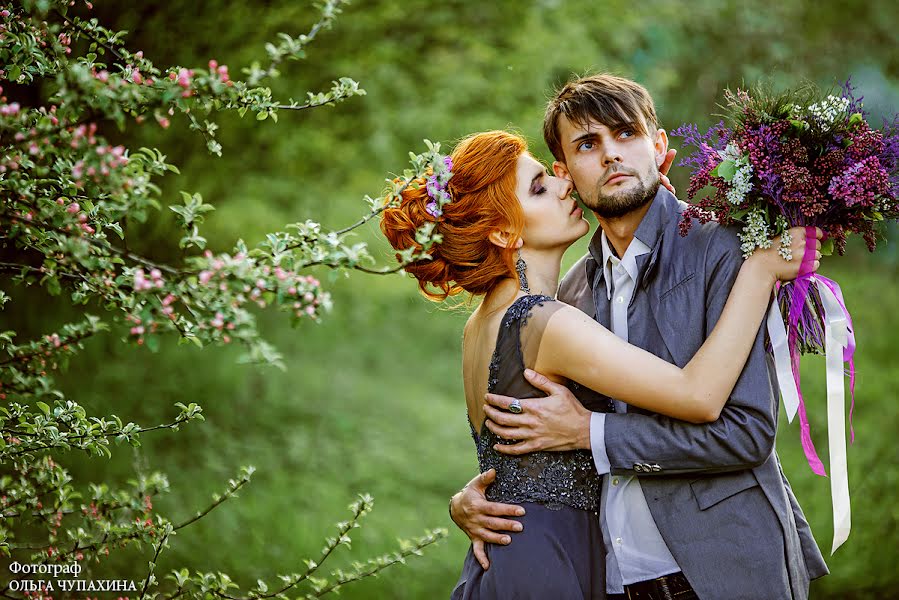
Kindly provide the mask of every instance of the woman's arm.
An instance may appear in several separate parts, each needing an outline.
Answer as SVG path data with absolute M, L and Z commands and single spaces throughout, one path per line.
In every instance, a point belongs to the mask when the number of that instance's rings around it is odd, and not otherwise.
M 716 420 L 743 368 L 770 300 L 772 286 L 777 279 L 790 280 L 797 276 L 805 244 L 805 230 L 795 227 L 791 232 L 793 239 L 793 254 L 798 259 L 787 262 L 778 256 L 776 240 L 768 250 L 757 250 L 742 266 L 719 321 L 711 334 L 687 365 L 682 369 L 622 340 L 579 310 L 565 307 L 557 312 L 549 319 L 540 344 L 534 370 L 549 376 L 563 377 L 635 406 L 694 423 L 709 422 Z

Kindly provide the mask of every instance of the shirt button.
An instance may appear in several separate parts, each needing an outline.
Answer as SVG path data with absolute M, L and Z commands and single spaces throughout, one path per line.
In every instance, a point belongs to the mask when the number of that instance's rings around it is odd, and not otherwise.
M 619 304 L 624 302 L 624 300 L 623 296 L 620 296 L 616 298 L 616 302 L 619 303 Z
M 622 538 L 618 537 L 615 539 L 615 543 L 619 545 L 623 544 L 622 543 Z
M 619 480 L 617 477 L 612 479 L 612 485 L 614 486 L 618 486 L 619 484 Z

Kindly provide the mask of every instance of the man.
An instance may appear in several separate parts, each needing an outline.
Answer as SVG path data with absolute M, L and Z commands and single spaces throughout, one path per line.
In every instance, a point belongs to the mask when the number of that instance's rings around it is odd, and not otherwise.
M 588 425 L 575 417 L 573 394 L 536 373 L 527 374 L 532 384 L 548 393 L 548 397 L 521 400 L 522 414 L 506 412 L 513 399 L 488 394 L 488 427 L 499 436 L 520 441 L 497 449 L 511 454 L 590 447 L 598 471 L 605 475 L 601 516 L 605 550 L 607 598 L 699 598 L 704 600 L 808 598 L 809 581 L 828 572 L 801 510 L 782 471 L 774 447 L 778 413 L 777 385 L 764 350 L 764 333 L 760 330 L 745 369 L 716 421 L 703 425 L 690 424 L 615 402 L 615 413 L 593 413 Z M 577 307 L 627 341 L 683 367 L 711 333 L 742 263 L 736 233 L 712 223 L 694 227 L 686 238 L 678 234 L 684 204 L 659 186 L 659 171 L 668 153 L 666 132 L 658 127 L 653 101 L 645 89 L 631 80 L 598 74 L 567 84 L 547 106 L 543 135 L 556 160 L 553 166 L 556 175 L 573 181 L 583 203 L 595 213 L 602 228 L 592 238 L 588 252 L 563 279 L 558 298 Z M 451 517 L 471 538 L 480 561 L 487 566 L 484 542 L 515 543 L 504 531 L 519 531 L 522 524 L 504 517 L 523 514 L 521 507 L 487 502 L 484 492 L 494 473 L 481 474 L 451 500 Z

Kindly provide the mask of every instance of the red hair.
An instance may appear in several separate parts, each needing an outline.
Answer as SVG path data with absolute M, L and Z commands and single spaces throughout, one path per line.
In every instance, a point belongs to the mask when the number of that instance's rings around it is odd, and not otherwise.
M 469 136 L 458 142 L 451 155 L 453 166 L 448 188 L 453 201 L 443 206 L 443 214 L 437 218 L 436 232 L 442 236 L 442 242 L 433 246 L 429 252 L 431 259 L 413 262 L 404 269 L 416 278 L 422 293 L 431 300 L 440 301 L 464 291 L 474 295 L 484 295 L 501 280 L 514 275 L 514 248 L 499 248 L 488 239 L 490 232 L 509 231 L 514 239 L 520 235 L 524 226 L 524 215 L 516 194 L 518 158 L 527 150 L 527 143 L 521 136 L 504 131 L 490 131 Z M 387 208 L 382 214 L 380 228 L 395 249 L 422 248 L 415 240 L 416 230 L 426 222 L 435 220 L 425 209 L 430 199 L 423 179 L 416 188 L 410 187 L 403 192 L 399 206 Z

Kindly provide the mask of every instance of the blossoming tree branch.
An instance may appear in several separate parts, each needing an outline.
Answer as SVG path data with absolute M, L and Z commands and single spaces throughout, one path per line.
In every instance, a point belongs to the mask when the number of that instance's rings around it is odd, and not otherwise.
M 393 272 L 424 256 L 437 238 L 430 226 L 419 231 L 420 246 L 403 253 L 398 264 L 378 266 L 363 243 L 351 243 L 348 236 L 376 216 L 408 186 L 421 184 L 426 176 L 448 178 L 448 166 L 437 145 L 428 143 L 427 152 L 411 156 L 411 167 L 389 183 L 380 198 L 366 197 L 367 210 L 356 222 L 332 231 L 311 220 L 291 224 L 252 247 L 239 239 L 229 253 L 211 253 L 201 232 L 205 216 L 215 208 L 195 193 L 182 192 L 180 201 L 166 207 L 156 180 L 179 169 L 155 148 L 132 149 L 110 143 L 103 133 L 130 122 L 167 129 L 182 121 L 204 138 L 210 154 L 221 155 L 214 117 L 225 110 L 277 121 L 280 114 L 334 105 L 365 93 L 354 80 L 339 77 L 327 91 L 309 92 L 303 99 L 275 99 L 265 81 L 277 78 L 288 61 L 303 59 L 308 45 L 334 22 L 347 0 L 325 0 L 318 5 L 318 20 L 307 33 L 295 36 L 281 33 L 275 43 L 266 44 L 267 59 L 243 69 L 244 79 L 233 79 L 228 67 L 211 60 L 203 67 L 158 67 L 142 52 L 126 48 L 124 32 L 112 31 L 90 17 L 91 3 L 62 0 L 27 0 L 0 8 L 0 277 L 12 285 L 38 287 L 83 309 L 83 318 L 30 340 L 19 340 L 15 331 L 0 331 L 0 463 L 9 474 L 0 479 L 0 552 L 22 563 L 39 564 L 69 561 L 95 566 L 113 549 L 134 543 L 147 548 L 152 556 L 139 596 L 250 598 L 283 597 L 288 590 L 315 598 L 404 560 L 445 535 L 442 530 L 429 531 L 419 539 L 402 542 L 399 551 L 323 575 L 319 567 L 340 544 L 350 545 L 349 533 L 373 505 L 366 495 L 350 506 L 352 515 L 303 573 L 281 577 L 283 585 L 270 589 L 262 582 L 241 593 L 227 574 L 176 571 L 161 580 L 154 571 L 157 558 L 176 533 L 228 500 L 248 481 L 254 468 L 246 467 L 208 507 L 179 522 L 153 511 L 152 498 L 168 490 L 163 474 L 142 475 L 125 489 L 111 490 L 100 484 L 81 494 L 53 455 L 76 450 L 95 456 L 111 455 L 111 440 L 139 446 L 141 433 L 174 429 L 203 417 L 199 404 L 176 405 L 178 412 L 169 423 L 145 426 L 111 416 L 94 416 L 56 387 L 53 375 L 92 337 L 107 331 L 155 351 L 166 334 L 198 347 L 238 343 L 245 350 L 242 361 L 283 366 L 279 352 L 259 336 L 253 310 L 275 307 L 293 324 L 320 320 L 330 307 L 330 295 L 309 271 L 312 267 L 380 274 Z M 144 222 L 166 210 L 173 211 L 180 227 L 181 262 L 167 264 L 128 248 L 129 224 Z M 24 576 L 0 585 L 1 596 L 22 599 Z M 14 100 L 26 86 L 40 90 L 42 101 L 30 106 Z M 20 539 L 21 532 L 43 530 L 41 539 Z M 31 598 L 52 593 L 46 589 L 29 591 Z M 0 289 L 0 309 L 11 299 Z

